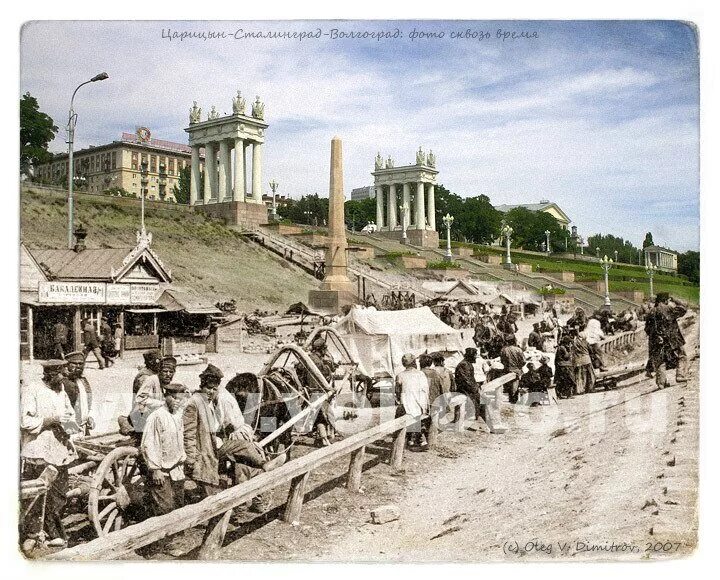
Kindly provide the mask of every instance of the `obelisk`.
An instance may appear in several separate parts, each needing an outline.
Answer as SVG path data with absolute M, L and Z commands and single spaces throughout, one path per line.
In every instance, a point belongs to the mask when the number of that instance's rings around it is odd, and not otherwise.
M 310 290 L 309 301 L 311 309 L 320 310 L 327 312 L 339 313 L 342 307 L 355 301 L 353 292 L 354 288 L 347 275 L 347 243 L 344 214 L 344 201 L 342 143 L 340 137 L 333 137 L 331 147 L 329 197 L 328 236 L 329 240 L 325 258 L 325 277 L 319 290 Z

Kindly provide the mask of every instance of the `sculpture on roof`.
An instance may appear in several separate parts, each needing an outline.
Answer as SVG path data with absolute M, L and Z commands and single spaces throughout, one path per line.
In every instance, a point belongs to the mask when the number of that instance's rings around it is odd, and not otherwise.
M 427 165 L 430 167 L 434 168 L 436 163 L 436 159 L 434 154 L 431 149 L 427 156 Z
M 385 166 L 387 169 L 394 168 L 394 161 L 391 156 L 389 156 L 386 161 Z
M 383 159 L 379 151 L 375 159 L 375 170 L 379 170 L 383 168 Z
M 256 96 L 256 100 L 253 104 L 251 113 L 253 117 L 262 120 L 264 119 L 264 104 L 260 100 L 259 96 Z
M 416 164 L 419 165 L 424 165 L 425 163 L 425 154 L 422 150 L 422 147 L 420 146 L 418 151 L 416 154 Z
M 232 104 L 233 108 L 233 114 L 239 114 L 244 115 L 245 113 L 246 100 L 241 96 L 241 92 L 239 89 L 237 92 L 237 97 L 233 98 Z
M 210 111 L 208 115 L 208 120 L 218 119 L 219 118 L 219 114 L 216 110 L 215 106 L 212 106 Z
M 193 101 L 193 106 L 190 110 L 189 119 L 190 124 L 194 124 L 200 122 L 201 118 L 202 109 L 197 106 L 197 101 Z

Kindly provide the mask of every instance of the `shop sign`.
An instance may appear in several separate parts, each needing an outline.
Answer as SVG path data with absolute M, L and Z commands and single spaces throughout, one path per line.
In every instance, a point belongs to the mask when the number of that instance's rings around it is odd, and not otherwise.
M 146 284 L 131 284 L 130 303 L 133 304 L 155 304 L 156 300 L 159 298 L 160 292 L 158 285 Z
M 68 282 L 59 282 L 52 281 L 48 282 L 40 282 L 38 289 L 38 299 L 40 303 L 57 304 L 57 303 L 76 304 L 104 304 L 106 297 L 106 284 L 102 283 Z
M 106 304 L 110 305 L 113 304 L 131 304 L 131 285 L 127 284 L 106 284 Z

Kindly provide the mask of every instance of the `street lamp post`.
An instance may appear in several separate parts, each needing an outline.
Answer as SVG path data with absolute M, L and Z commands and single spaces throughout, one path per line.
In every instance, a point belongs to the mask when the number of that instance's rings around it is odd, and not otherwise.
M 409 209 L 409 205 L 403 204 L 398 207 L 401 212 L 402 229 L 402 233 L 401 244 L 407 244 L 406 218 L 406 213 Z
M 617 264 L 618 260 L 618 252 L 616 249 L 614 252 L 615 261 Z
M 654 295 L 653 279 L 655 274 L 657 270 L 657 266 L 651 263 L 646 266 L 646 272 L 649 278 L 650 299 L 652 299 Z
M 74 174 L 73 157 L 74 135 L 77 118 L 77 114 L 74 111 L 74 98 L 79 88 L 89 83 L 104 80 L 108 78 L 107 73 L 103 72 L 84 82 L 77 86 L 72 95 L 70 105 L 67 129 L 68 135 L 68 231 L 68 248 L 72 249 L 74 245 L 73 241 L 74 217 L 74 207 L 73 184 Z
M 451 242 L 450 237 L 450 232 L 451 226 L 454 221 L 454 217 L 448 213 L 442 219 L 443 222 L 447 229 L 447 239 L 446 252 L 444 258 L 446 262 L 452 262 Z
M 279 184 L 273 179 L 269 184 L 272 191 L 272 206 L 271 210 L 270 221 L 277 221 L 276 193 L 277 187 L 278 189 Z
M 545 230 L 546 242 L 546 250 L 549 256 L 551 254 L 550 239 L 550 232 L 549 230 Z
M 148 177 L 148 164 L 146 160 L 141 163 L 141 231 L 144 235 L 145 231 L 144 217 L 145 211 L 145 199 L 147 191 Z
M 611 305 L 609 291 L 609 286 L 608 273 L 613 264 L 613 260 L 605 255 L 600 261 L 602 267 L 604 271 L 605 292 L 605 296 L 604 307 L 611 310 Z
M 600 248 L 598 247 L 596 247 L 596 256 L 599 260 L 600 258 Z
M 503 220 L 501 230 L 501 236 L 505 237 L 506 245 L 506 259 L 505 264 L 509 269 L 512 265 L 510 250 L 510 246 L 511 236 L 513 232 L 513 228 L 507 223 Z

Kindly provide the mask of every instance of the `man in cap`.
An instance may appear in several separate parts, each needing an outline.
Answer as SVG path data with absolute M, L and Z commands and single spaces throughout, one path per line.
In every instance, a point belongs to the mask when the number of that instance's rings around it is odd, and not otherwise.
M 90 414 L 92 407 L 92 390 L 88 381 L 84 375 L 85 361 L 85 354 L 79 350 L 66 355 L 67 366 L 66 373 L 67 375 L 64 381 L 64 387 L 70 401 L 75 411 L 76 419 L 78 424 L 81 428 L 83 435 L 95 427 L 94 421 Z
M 23 479 L 37 479 L 49 465 L 57 469 L 57 476 L 47 492 L 43 522 L 41 516 L 42 503 L 38 502 L 30 509 L 22 523 L 21 536 L 24 540 L 23 545 L 34 544 L 38 537 L 47 534 L 49 547 L 63 547 L 66 542 L 66 534 L 62 521 L 68 487 L 68 465 L 78 457 L 69 436 L 78 431 L 74 410 L 63 387 L 64 372 L 67 362 L 63 360 L 48 360 L 43 363 L 43 380 L 29 384 L 21 393 L 21 454 Z
M 422 450 L 428 450 L 428 445 L 425 433 L 429 419 L 421 421 L 421 417 L 429 412 L 429 385 L 427 377 L 422 371 L 418 370 L 415 364 L 416 360 L 413 354 L 408 353 L 402 356 L 401 360 L 404 370 L 396 375 L 396 390 L 401 408 L 398 410 L 418 419 L 418 423 L 408 427 L 408 443 L 410 447 L 418 447 Z
M 53 327 L 53 339 L 55 355 L 60 359 L 65 359 L 65 352 L 67 347 L 68 333 L 68 328 L 62 320 L 58 320 Z
M 333 384 L 333 378 L 337 365 L 331 355 L 328 353 L 326 341 L 323 337 L 318 336 L 312 341 L 309 356 L 310 358 L 331 387 Z M 328 405 L 323 405 L 317 414 L 314 426 L 314 430 L 316 434 L 316 444 L 323 446 L 330 446 L 330 441 L 334 436 L 334 430 L 328 415 L 329 410 Z M 303 365 L 299 365 L 297 369 L 299 379 L 312 390 L 319 391 L 323 391 L 307 370 Z
M 525 360 L 523 352 L 517 345 L 515 334 L 505 334 L 505 344 L 500 353 L 500 360 L 504 368 L 506 373 L 514 373 L 517 377 L 512 381 L 507 383 L 507 387 L 509 395 L 509 402 L 513 404 L 517 403 L 518 397 L 519 381 L 523 374 L 523 368 L 525 365 Z
M 645 328 L 648 338 L 649 361 L 648 366 L 651 371 L 655 372 L 656 384 L 661 389 L 669 386 L 666 370 L 676 368 L 676 383 L 687 383 L 687 358 L 684 346 L 685 340 L 679 327 L 678 320 L 687 313 L 687 306 L 681 301 L 671 299 L 668 292 L 658 292 L 656 296 L 655 307 L 646 317 Z
M 194 392 L 188 400 L 183 413 L 184 444 L 186 456 L 185 468 L 191 479 L 197 483 L 199 488 L 199 493 L 203 498 L 218 492 L 220 487 L 218 448 L 218 437 L 220 429 L 220 421 L 216 405 L 218 389 L 223 373 L 215 366 L 211 364 L 200 373 L 200 383 L 199 390 Z
M 482 405 L 480 387 L 475 378 L 475 364 L 477 360 L 477 349 L 469 346 L 465 351 L 463 360 L 458 363 L 455 370 L 455 384 L 458 392 L 463 393 L 471 399 L 475 409 L 475 418 L 482 416 Z
M 144 381 L 145 377 L 158 373 L 160 368 L 161 354 L 159 350 L 155 349 L 143 353 L 143 355 L 145 366 L 141 368 L 135 377 L 133 383 L 133 395 L 135 395 Z
M 432 360 L 435 372 L 440 380 L 441 392 L 444 394 L 456 391 L 455 380 L 454 374 L 445 366 L 445 358 L 442 352 L 436 352 L 432 354 Z
M 430 406 L 443 394 L 443 386 L 438 374 L 434 368 L 432 368 L 433 362 L 432 356 L 428 354 L 421 354 L 418 361 L 420 370 L 426 375 L 428 382 L 429 389 L 428 393 Z
M 548 364 L 550 360 L 548 356 L 542 355 L 539 360 L 540 364 L 537 370 L 538 374 L 540 378 L 540 382 L 543 391 L 547 391 L 550 388 L 552 388 L 553 372 L 552 368 Z
M 164 399 L 163 388 L 172 382 L 176 370 L 177 360 L 171 356 L 166 356 L 161 359 L 160 366 L 158 374 L 148 375 L 143 381 L 140 387 L 134 397 L 133 408 L 130 414 L 129 420 L 138 439 L 142 433 L 148 416 L 156 409 L 160 407 L 165 403 Z
M 140 444 L 140 450 L 148 471 L 147 483 L 152 503 L 153 515 L 157 516 L 166 514 L 184 505 L 184 482 L 185 478 L 184 467 L 185 461 L 183 415 L 182 406 L 186 390 L 182 384 L 171 383 L 163 386 L 164 405 L 158 408 L 148 417 Z

